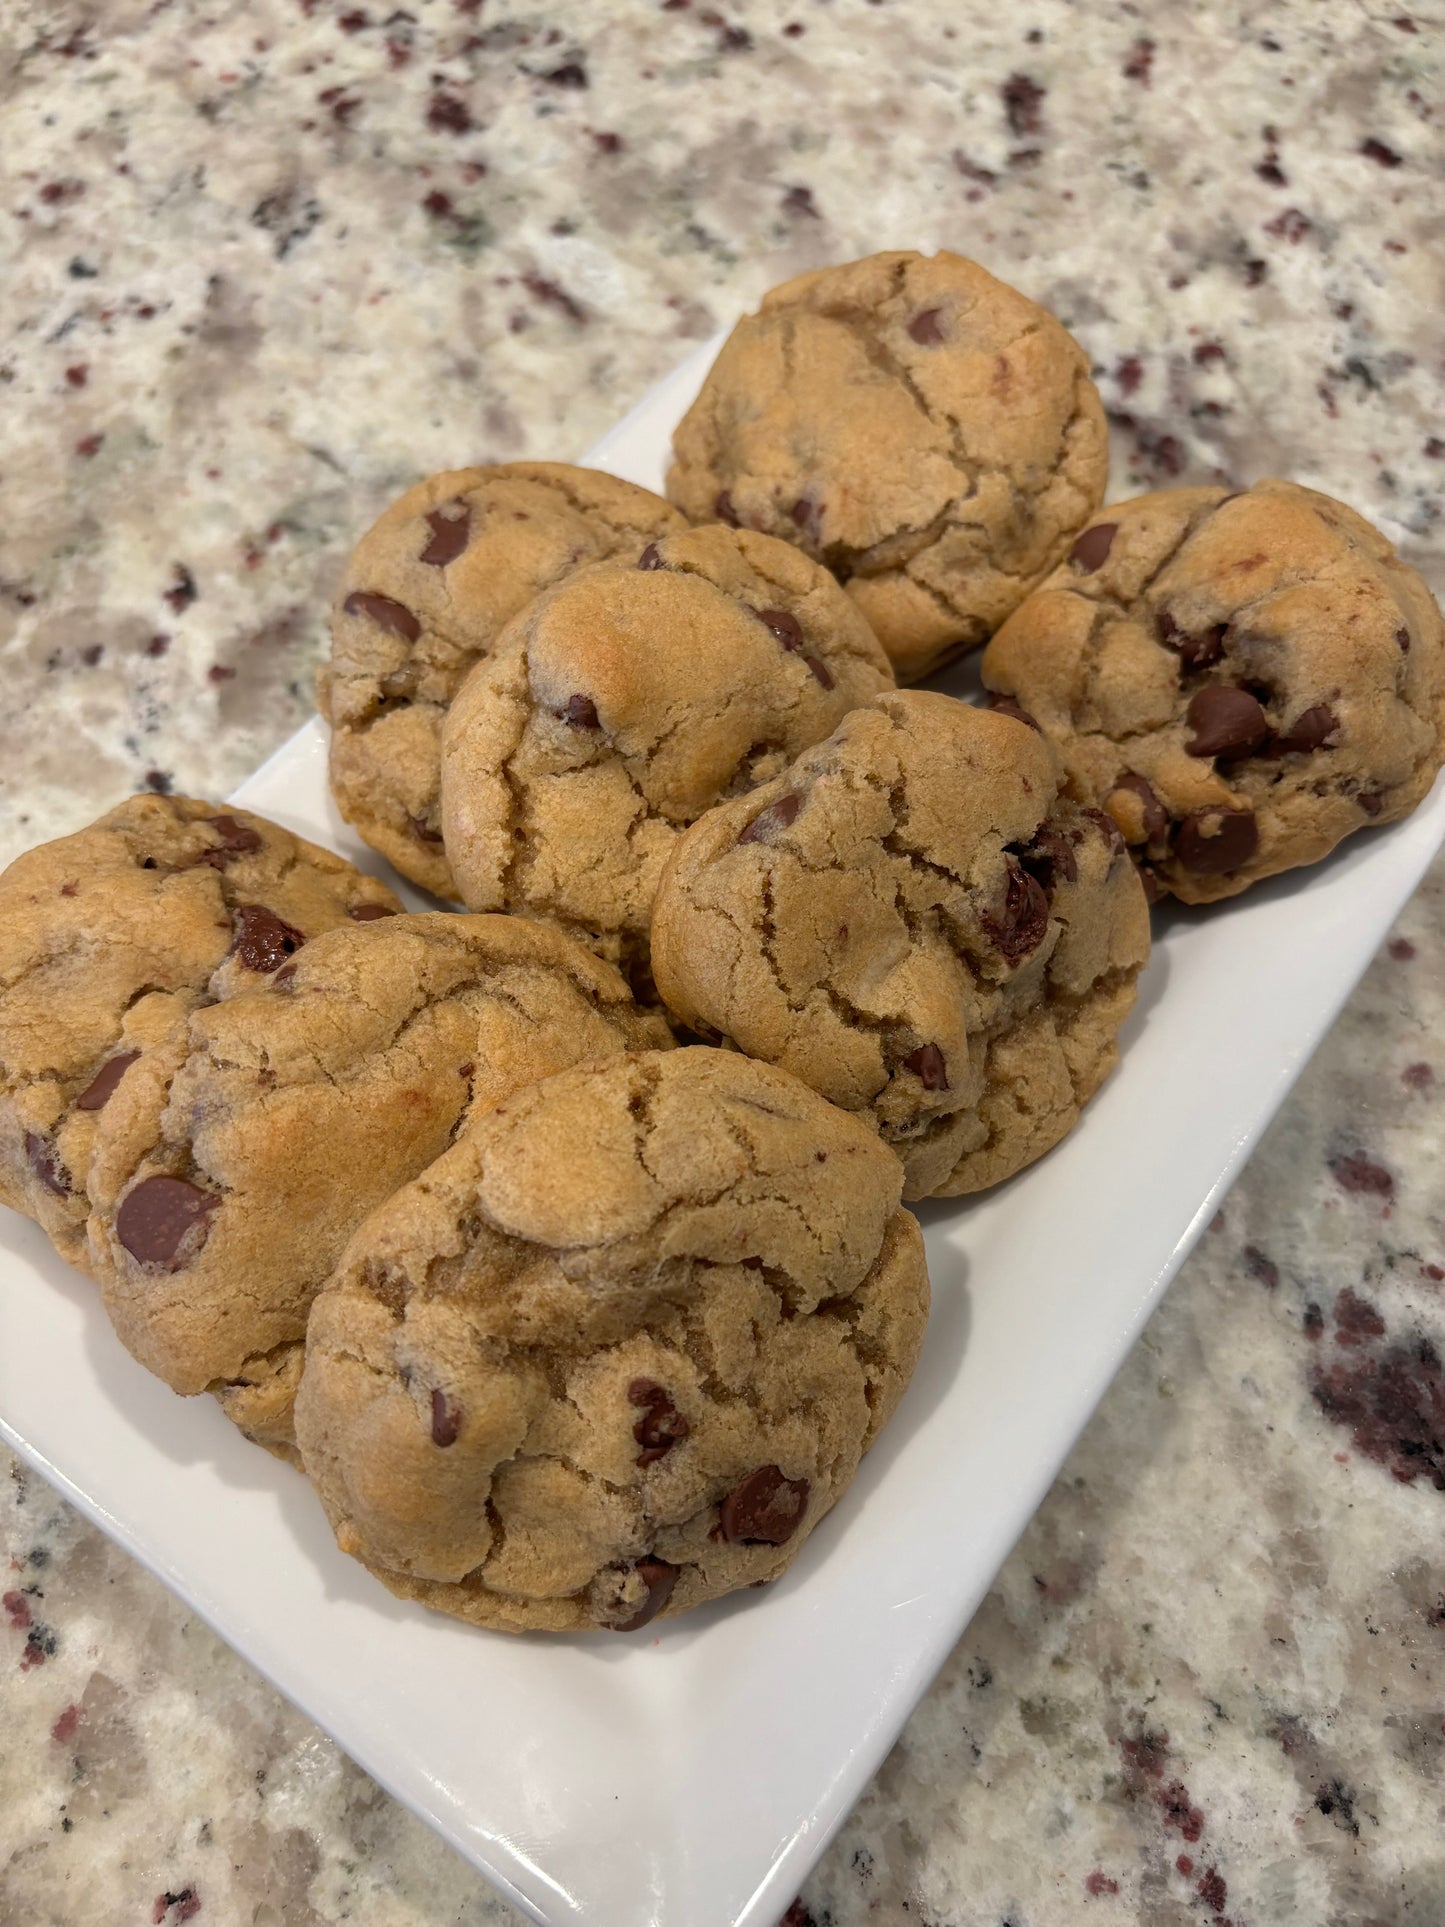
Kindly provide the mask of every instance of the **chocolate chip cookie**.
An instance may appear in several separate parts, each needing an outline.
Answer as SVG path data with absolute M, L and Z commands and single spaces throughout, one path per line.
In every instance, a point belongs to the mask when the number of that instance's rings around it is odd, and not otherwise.
M 662 1016 L 638 1011 L 617 974 L 559 932 L 522 920 L 429 913 L 338 929 L 316 940 L 260 983 L 182 1017 L 134 1061 L 103 1113 L 91 1160 L 91 1251 L 108 1310 L 126 1348 L 181 1394 L 216 1389 L 229 1411 L 261 1442 L 284 1448 L 310 1299 L 364 1215 L 445 1149 L 467 1108 L 484 1109 L 518 1086 L 578 1061 L 669 1041 Z
M 657 1617 L 779 1575 L 845 1488 L 909 1382 L 927 1318 L 928 1286 L 920 1230 L 898 1206 L 902 1171 L 875 1135 L 784 1073 L 729 1053 L 695 1047 L 670 1054 L 639 1053 L 553 1076 L 469 1122 L 453 1148 L 367 1220 L 314 1305 L 296 1419 L 301 1453 L 341 1544 L 395 1592 L 483 1626 L 517 1630 L 638 1629 Z
M 714 517 L 788 538 L 822 561 L 844 582 L 884 644 L 901 683 L 920 678 L 958 651 L 981 643 L 1056 563 L 1102 498 L 1107 474 L 1106 423 L 1084 354 L 1061 324 L 1027 298 L 958 255 L 896 252 L 807 273 L 769 292 L 758 312 L 737 324 L 676 433 L 668 493 L 694 521 Z
M 794 1073 L 830 1100 L 870 1121 L 904 1163 L 907 1198 L 972 1192 L 1015 1173 L 1063 1137 L 1116 1060 L 1116 1037 L 1149 949 L 1148 906 L 1113 822 L 1060 796 L 1059 764 L 1039 734 L 1022 723 L 936 693 L 909 690 L 875 698 L 762 791 L 709 812 L 676 843 L 656 894 L 651 956 L 658 991 L 681 1022 Z
M 996 635 L 983 660 L 983 681 L 1031 714 L 1059 749 L 1074 794 L 1109 811 L 1127 837 L 1152 890 L 1198 904 L 1233 895 L 1262 878 L 1322 858 L 1353 830 L 1402 818 L 1425 796 L 1441 763 L 1445 707 L 1445 627 L 1428 589 L 1377 531 L 1342 503 L 1286 481 L 1268 480 L 1240 494 L 1217 488 L 1157 492 L 1108 509 L 1075 541 L 1069 559 Z
M 271 971 L 309 939 L 350 919 L 387 916 L 400 909 L 390 890 L 341 859 L 246 811 L 183 797 L 145 794 L 131 798 L 85 829 L 22 854 L 0 877 L 0 1200 L 37 1220 L 69 1262 L 85 1266 L 86 1176 L 94 1128 L 146 1040 L 167 1026 L 176 1002 L 187 1012 L 206 997 Z
M 520 463 L 439 473 L 415 485 L 389 507 L 359 543 L 347 566 L 333 611 L 331 659 L 318 676 L 319 704 L 332 726 L 330 781 L 343 816 L 405 876 L 445 899 L 456 895 L 445 859 L 438 816 L 438 736 L 442 715 L 469 667 L 490 650 L 503 626 L 540 592 L 580 565 L 623 554 L 633 558 L 649 540 L 683 526 L 683 517 L 651 492 L 596 471 L 558 463 Z
M 772 776 L 806 745 L 825 736 L 847 710 L 893 682 L 886 658 L 860 613 L 824 569 L 782 541 L 718 525 L 664 537 L 630 560 L 581 570 L 531 605 L 469 676 L 446 719 L 442 756 L 442 817 L 448 856 L 463 900 L 475 910 L 511 910 L 553 919 L 640 977 L 644 973 L 652 894 L 664 858 L 681 829 L 718 801 Z

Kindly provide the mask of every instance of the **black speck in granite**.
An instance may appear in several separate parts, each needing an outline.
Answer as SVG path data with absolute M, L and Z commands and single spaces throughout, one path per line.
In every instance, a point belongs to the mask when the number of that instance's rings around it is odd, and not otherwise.
M 1000 92 L 1009 131 L 1018 139 L 1038 135 L 1043 131 L 1043 104 L 1047 89 L 1026 74 L 1015 72 L 1004 82 Z

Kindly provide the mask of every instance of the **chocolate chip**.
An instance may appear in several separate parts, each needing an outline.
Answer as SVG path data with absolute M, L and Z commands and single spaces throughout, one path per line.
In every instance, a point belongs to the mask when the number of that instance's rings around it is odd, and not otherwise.
M 1411 646 L 1411 641 L 1408 629 L 1402 626 L 1396 630 L 1394 639 L 1403 653 L 1408 653 Z
M 1358 793 L 1356 800 L 1358 805 L 1367 815 L 1374 817 L 1380 814 L 1384 806 L 1384 797 L 1382 792 L 1376 791 Z
M 1041 885 L 1010 856 L 1003 909 L 999 917 L 984 916 L 983 921 L 987 933 L 1010 965 L 1015 965 L 1038 946 L 1047 932 L 1049 913 L 1048 897 Z
M 173 1272 L 191 1261 L 198 1253 L 208 1234 L 210 1215 L 221 1205 L 220 1197 L 181 1178 L 159 1174 L 142 1180 L 123 1197 L 115 1218 L 116 1237 L 124 1249 L 139 1262 Z
M 689 1436 L 690 1426 L 686 1418 L 678 1412 L 667 1392 L 653 1380 L 635 1377 L 628 1385 L 627 1398 L 632 1405 L 645 1408 L 633 1428 L 633 1437 L 644 1449 L 635 1462 L 644 1467 L 663 1457 L 674 1445 Z
M 207 820 L 215 831 L 222 846 L 226 851 L 238 854 L 254 852 L 262 847 L 263 839 L 256 829 L 242 823 L 232 816 L 224 814 Z
M 760 622 L 769 630 L 786 651 L 801 653 L 803 646 L 803 636 L 801 625 L 789 611 L 771 608 L 752 611 Z
M 75 1100 L 76 1109 L 88 1112 L 100 1111 L 113 1094 L 125 1072 L 141 1053 L 133 1050 L 118 1054 L 105 1063 L 88 1086 Z
M 1321 748 L 1340 728 L 1337 716 L 1329 705 L 1321 703 L 1312 706 L 1301 713 L 1287 731 L 1276 736 L 1274 746 L 1278 751 L 1309 753 Z
M 1194 733 L 1185 746 L 1187 753 L 1195 757 L 1234 759 L 1253 754 L 1269 740 L 1269 727 L 1265 712 L 1256 698 L 1244 689 L 1226 685 L 1209 685 L 1197 690 L 1186 710 L 1186 721 Z
M 1125 838 L 1118 824 L 1106 811 L 1092 808 L 1081 810 L 1081 815 L 1094 823 L 1104 837 L 1113 852 L 1122 853 L 1126 847 Z
M 834 687 L 834 677 L 825 663 L 819 658 L 807 655 L 804 660 L 807 667 L 823 689 L 830 690 Z
M 589 730 L 600 729 L 600 720 L 596 706 L 592 699 L 582 694 L 575 694 L 568 699 L 564 707 L 555 714 L 572 728 Z
M 715 499 L 714 511 L 718 519 L 731 527 L 738 528 L 741 524 L 730 495 L 727 490 L 721 490 Z
M 737 837 L 738 844 L 765 841 L 775 832 L 792 824 L 802 809 L 804 799 L 801 793 L 789 793 L 781 797 L 754 816 Z
M 1238 870 L 1255 854 L 1260 839 L 1253 810 L 1212 807 L 1196 811 L 1185 817 L 1180 824 L 1176 844 L 1177 857 L 1186 868 L 1200 875 L 1224 875 Z
M 49 1190 L 62 1198 L 71 1195 L 72 1188 L 68 1174 L 61 1163 L 53 1139 L 46 1133 L 26 1132 L 24 1142 L 26 1158 L 34 1177 Z
M 347 613 L 367 618 L 380 628 L 408 642 L 415 642 L 421 634 L 421 625 L 415 615 L 403 605 L 388 597 L 372 592 L 354 592 L 344 600 L 343 609 Z
M 667 1603 L 674 1588 L 678 1574 L 678 1567 L 653 1557 L 647 1557 L 636 1562 L 632 1569 L 642 1580 L 647 1589 L 647 1595 L 640 1607 L 625 1620 L 614 1622 L 610 1629 L 621 1632 L 638 1631 L 659 1614 Z
M 1072 846 L 1064 832 L 1043 827 L 1036 834 L 1031 844 L 1018 852 L 1019 863 L 1048 891 L 1052 891 L 1060 881 L 1077 882 L 1077 865 Z
M 1118 528 L 1117 524 L 1107 522 L 1092 526 L 1082 532 L 1071 547 L 1069 559 L 1084 572 L 1095 572 L 1108 558 Z
M 1159 902 L 1165 894 L 1164 888 L 1156 874 L 1146 863 L 1139 866 L 1138 872 L 1144 891 L 1146 903 L 1151 906 Z
M 919 312 L 908 322 L 907 331 L 913 341 L 922 345 L 938 345 L 945 337 L 939 323 L 940 308 L 934 307 Z
M 915 1050 L 903 1060 L 904 1067 L 917 1075 L 926 1090 L 935 1091 L 949 1089 L 944 1055 L 937 1043 L 929 1042 Z
M 808 539 L 817 544 L 821 538 L 821 519 L 823 512 L 823 505 L 817 502 L 810 496 L 805 494 L 794 502 L 789 512 L 792 521 Z
M 244 968 L 260 973 L 268 973 L 275 969 L 305 943 L 302 933 L 286 923 L 266 906 L 253 904 L 237 905 L 233 915 L 235 937 L 230 952 Z
M 806 1479 L 788 1480 L 777 1465 L 769 1464 L 755 1470 L 723 1499 L 720 1510 L 720 1524 L 723 1536 L 729 1543 L 783 1545 L 794 1535 L 806 1509 L 811 1484 Z
M 1042 734 L 1041 727 L 1035 718 L 1015 700 L 1011 697 L 988 691 L 988 707 L 992 712 L 1009 717 Z
M 295 980 L 297 973 L 297 966 L 293 963 L 284 966 L 273 974 L 270 981 L 273 989 L 288 989 Z
M 348 913 L 351 920 L 362 922 L 367 922 L 393 916 L 397 913 L 384 905 L 363 903 L 352 907 Z
M 422 563 L 440 567 L 446 566 L 465 550 L 470 540 L 472 512 L 468 505 L 454 502 L 451 507 L 460 509 L 460 514 L 450 515 L 439 509 L 428 513 L 425 519 L 431 531 L 431 538 L 419 559 Z
M 1227 625 L 1221 624 L 1195 634 L 1183 631 L 1167 611 L 1162 611 L 1157 618 L 1161 642 L 1179 655 L 1182 665 L 1189 669 L 1198 669 L 1210 666 L 1221 659 L 1223 652 L 1223 642 Z
M 433 1388 L 431 1395 L 431 1436 L 434 1444 L 440 1448 L 451 1447 L 458 1438 L 462 1422 L 462 1412 L 460 1407 L 452 1403 L 440 1388 Z
M 652 542 L 645 547 L 638 560 L 637 569 L 644 571 L 652 571 L 662 569 L 664 565 L 656 543 Z
M 1146 843 L 1154 843 L 1166 836 L 1169 825 L 1169 815 L 1153 788 L 1143 776 L 1133 773 L 1128 773 L 1118 778 L 1114 786 L 1115 791 L 1124 791 L 1136 797 L 1142 806 L 1144 838 Z

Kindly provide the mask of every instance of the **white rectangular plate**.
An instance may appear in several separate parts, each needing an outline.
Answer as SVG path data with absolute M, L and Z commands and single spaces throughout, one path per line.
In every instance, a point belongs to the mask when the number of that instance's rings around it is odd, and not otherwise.
M 379 1780 L 539 1921 L 614 1927 L 762 1927 L 780 1916 L 961 1632 L 1168 1282 L 1445 837 L 1445 790 L 1402 826 L 1358 836 L 1325 865 L 1255 890 L 1236 906 L 1166 919 L 1125 1039 L 1124 1063 L 1073 1136 L 1033 1170 L 981 1200 L 923 1208 L 935 1304 L 922 1364 L 897 1417 L 849 1492 L 778 1585 L 661 1625 L 654 1637 L 513 1638 L 476 1632 L 398 1602 L 338 1552 L 308 1486 L 235 1434 L 208 1399 L 176 1399 L 120 1350 L 88 1283 L 64 1268 L 32 1225 L 0 1212 L 0 1432 L 72 1501 L 167 1582 Z M 237 799 L 378 869 L 336 816 L 325 787 L 323 729 L 309 725 L 242 787 Z M 686 363 L 590 453 L 592 463 L 658 488 L 671 428 L 698 385 L 711 345 Z

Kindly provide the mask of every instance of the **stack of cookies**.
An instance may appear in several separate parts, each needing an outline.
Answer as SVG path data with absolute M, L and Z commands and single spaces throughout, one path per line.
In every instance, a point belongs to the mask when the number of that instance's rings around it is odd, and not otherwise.
M 401 876 L 462 912 L 405 913 L 386 886 L 257 816 L 194 800 L 141 796 L 0 876 L 0 1194 L 92 1277 L 127 1349 L 181 1394 L 209 1391 L 247 1436 L 303 1466 L 342 1545 L 393 1591 L 489 1628 L 624 1631 L 780 1574 L 842 1492 L 905 1390 L 925 1336 L 929 1285 L 911 1200 L 976 1192 L 1019 1173 L 1062 1139 L 1114 1064 L 1160 895 L 1205 903 L 1325 855 L 1352 830 L 1405 816 L 1431 787 L 1445 735 L 1445 628 L 1425 586 L 1350 509 L 1289 482 L 1166 492 L 1104 510 L 1105 420 L 1081 350 L 1054 318 L 961 257 L 887 254 L 788 282 L 734 330 L 677 433 L 667 501 L 613 477 L 549 462 L 460 470 L 422 481 L 385 512 L 348 562 L 320 687 L 338 807 Z M 981 643 L 987 708 L 909 685 Z

